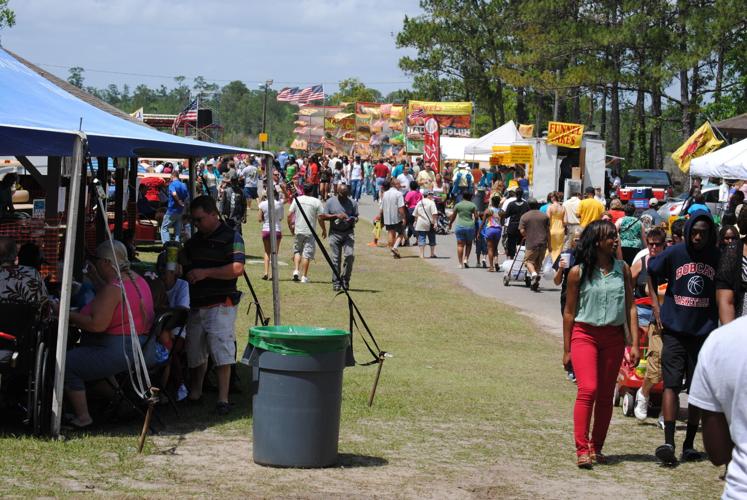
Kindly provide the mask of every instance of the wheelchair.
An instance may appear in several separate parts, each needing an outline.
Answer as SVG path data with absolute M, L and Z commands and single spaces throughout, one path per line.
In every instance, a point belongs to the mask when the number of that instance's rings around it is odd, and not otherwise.
M 37 436 L 48 436 L 51 430 L 52 396 L 54 381 L 55 355 L 55 340 L 56 336 L 45 307 L 37 304 L 0 302 L 0 413 L 9 418 L 11 425 L 21 423 Z

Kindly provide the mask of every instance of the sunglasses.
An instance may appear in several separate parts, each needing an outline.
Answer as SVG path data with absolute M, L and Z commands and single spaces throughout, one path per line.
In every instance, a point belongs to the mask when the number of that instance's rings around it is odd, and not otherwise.
M 650 247 L 663 247 L 665 244 L 665 242 L 647 242 L 647 245 Z

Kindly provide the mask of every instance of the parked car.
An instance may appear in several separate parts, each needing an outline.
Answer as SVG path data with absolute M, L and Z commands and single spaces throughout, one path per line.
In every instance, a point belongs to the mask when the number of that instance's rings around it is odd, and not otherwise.
M 688 192 L 683 192 L 683 193 L 674 198 L 669 199 L 666 203 L 661 206 L 658 212 L 664 221 L 669 221 L 671 217 L 678 217 L 688 196 Z M 718 214 L 719 187 L 708 187 L 702 189 L 701 193 L 704 195 L 706 204 L 710 210 L 712 214 Z
M 670 197 L 674 196 L 673 183 L 669 174 L 667 171 L 655 169 L 635 169 L 628 170 L 622 180 L 622 187 L 647 187 L 664 189 L 666 197 Z

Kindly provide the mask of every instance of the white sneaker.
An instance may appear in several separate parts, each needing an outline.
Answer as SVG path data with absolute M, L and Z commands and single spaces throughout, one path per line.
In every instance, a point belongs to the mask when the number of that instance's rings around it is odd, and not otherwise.
M 298 270 L 294 270 L 293 272 L 292 279 L 294 281 L 299 281 L 299 272 Z
M 635 417 L 640 421 L 645 421 L 648 415 L 648 399 L 643 394 L 641 389 L 639 388 L 636 394 L 634 412 Z
M 310 281 L 309 277 L 303 276 L 300 280 L 301 283 L 309 283 Z

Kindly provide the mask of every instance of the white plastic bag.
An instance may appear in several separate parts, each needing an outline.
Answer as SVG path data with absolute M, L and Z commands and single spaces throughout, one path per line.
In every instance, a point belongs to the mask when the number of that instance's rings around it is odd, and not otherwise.
M 553 268 L 553 263 L 551 255 L 547 255 L 544 260 L 542 266 L 542 274 L 545 279 L 550 280 L 554 278 L 555 272 Z

